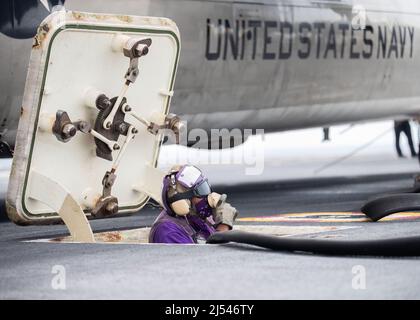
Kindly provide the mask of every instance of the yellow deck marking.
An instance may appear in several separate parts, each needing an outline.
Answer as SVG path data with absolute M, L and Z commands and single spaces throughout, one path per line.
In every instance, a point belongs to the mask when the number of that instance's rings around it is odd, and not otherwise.
M 296 222 L 329 223 L 338 223 L 361 222 L 368 222 L 371 220 L 362 213 L 358 212 L 308 212 L 306 213 L 298 213 L 280 214 L 271 216 L 253 217 L 249 217 L 239 218 L 238 221 L 245 222 Z M 405 221 L 420 220 L 420 212 L 406 212 L 402 213 L 397 213 L 381 219 L 379 222 L 394 221 Z

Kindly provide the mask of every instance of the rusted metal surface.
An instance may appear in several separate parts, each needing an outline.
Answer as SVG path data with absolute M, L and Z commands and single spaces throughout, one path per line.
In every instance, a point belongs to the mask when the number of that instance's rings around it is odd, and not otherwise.
M 106 242 L 119 242 L 123 240 L 123 236 L 122 236 L 121 232 L 115 231 L 117 232 L 112 232 L 104 233 L 103 236 L 103 241 Z
M 79 22 L 100 21 L 104 21 L 112 23 L 113 21 L 122 22 L 128 25 L 134 23 L 134 17 L 129 15 L 115 15 L 103 14 L 80 12 L 76 11 L 72 11 L 71 15 L 74 20 Z M 171 27 L 176 27 L 176 24 L 171 20 L 166 18 L 156 17 L 137 17 L 138 23 L 144 23 L 150 25 L 162 26 Z M 41 48 L 43 43 L 51 29 L 50 25 L 48 23 L 44 23 L 39 26 L 36 36 L 34 36 L 32 48 L 37 49 Z
M 134 16 L 126 15 L 115 15 L 92 13 L 74 11 L 71 14 L 74 19 L 78 21 L 90 21 L 94 20 L 99 21 L 110 21 L 108 22 L 117 21 L 122 22 L 127 24 L 131 24 L 135 21 Z M 148 25 L 165 26 L 170 27 L 174 27 L 175 23 L 171 20 L 166 18 L 158 17 L 136 17 L 139 23 L 142 23 Z
M 42 47 L 43 42 L 45 39 L 50 29 L 50 26 L 46 23 L 39 26 L 37 33 L 34 38 L 34 41 L 32 47 L 34 49 L 38 49 Z
M 81 21 L 85 21 L 93 18 L 94 19 L 98 21 L 102 21 L 106 20 L 117 19 L 122 22 L 128 23 L 132 23 L 133 21 L 133 17 L 126 15 L 117 15 L 97 14 L 98 13 L 90 14 L 82 12 L 75 12 L 77 11 L 71 13 L 74 19 Z
M 72 14 L 73 18 L 77 20 L 86 20 L 87 16 L 87 14 L 82 12 L 73 11 Z
M 122 21 L 127 23 L 131 23 L 133 21 L 132 17 L 125 15 L 117 15 L 116 18 Z
M 147 244 L 150 230 L 149 226 L 144 228 L 126 230 L 102 232 L 94 234 L 95 242 L 98 243 L 117 243 L 122 244 L 127 243 L 134 244 L 132 243 L 141 244 Z M 39 240 L 55 243 L 73 243 L 72 239 L 69 235 L 65 237 L 59 237 L 51 239 Z

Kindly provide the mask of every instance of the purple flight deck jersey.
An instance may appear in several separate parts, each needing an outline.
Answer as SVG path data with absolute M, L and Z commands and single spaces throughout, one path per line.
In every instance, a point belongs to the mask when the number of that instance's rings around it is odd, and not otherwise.
M 205 240 L 212 234 L 216 232 L 212 224 L 211 219 L 204 220 L 197 216 L 188 214 L 187 216 L 172 216 L 167 213 L 166 210 L 163 210 L 153 224 L 149 236 L 149 243 L 169 243 L 188 244 L 197 243 L 200 238 Z

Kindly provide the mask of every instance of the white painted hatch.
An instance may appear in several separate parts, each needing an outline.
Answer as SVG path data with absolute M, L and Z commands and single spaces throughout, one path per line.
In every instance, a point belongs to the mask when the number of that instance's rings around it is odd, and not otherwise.
M 83 120 L 94 126 L 99 110 L 86 105 L 87 92 L 98 90 L 110 98 L 118 96 L 125 81 L 124 77 L 131 60 L 118 49 L 119 39 L 130 37 L 136 39 L 152 39 L 148 54 L 138 59 L 139 74 L 135 82 L 130 85 L 126 93 L 127 103 L 136 114 L 150 121 L 161 123 L 164 116 L 168 114 L 171 95 L 173 89 L 180 48 L 179 32 L 174 22 L 166 18 L 108 15 L 61 11 L 52 14 L 43 21 L 34 40 L 26 84 L 7 199 L 8 216 L 17 223 L 49 222 L 58 216 L 49 206 L 30 197 L 32 172 L 36 171 L 63 186 L 76 200 L 88 216 L 93 207 L 90 203 L 102 195 L 102 181 L 105 172 L 111 168 L 113 162 L 96 156 L 96 147 L 93 135 L 79 132 L 68 142 L 62 142 L 49 130 L 56 119 L 56 111 L 65 111 L 73 122 Z M 143 207 L 149 198 L 146 194 L 136 191 L 133 186 L 147 182 L 148 168 L 156 166 L 162 136 L 152 134 L 129 114 L 125 114 L 125 121 L 134 125 L 138 133 L 129 145 L 121 159 L 112 193 L 119 201 L 119 213 L 133 212 Z M 126 138 L 122 134 L 116 141 L 121 147 Z M 111 152 L 114 160 L 120 150 Z

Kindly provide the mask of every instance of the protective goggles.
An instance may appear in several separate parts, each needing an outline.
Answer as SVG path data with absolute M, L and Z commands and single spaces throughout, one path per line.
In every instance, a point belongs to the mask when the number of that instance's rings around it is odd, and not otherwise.
M 188 165 L 184 165 L 176 174 L 176 181 L 184 187 L 188 189 L 192 188 L 193 187 L 199 183 L 200 181 L 204 179 L 202 173 L 197 167 Z
M 212 192 L 211 187 L 207 180 L 203 176 L 200 170 L 193 166 L 184 166 L 176 175 L 176 181 L 184 187 L 190 189 L 187 191 L 182 193 L 178 193 L 169 198 L 168 199 L 169 204 L 179 200 L 186 199 L 190 199 L 193 197 L 197 197 L 201 198 L 207 196 Z

